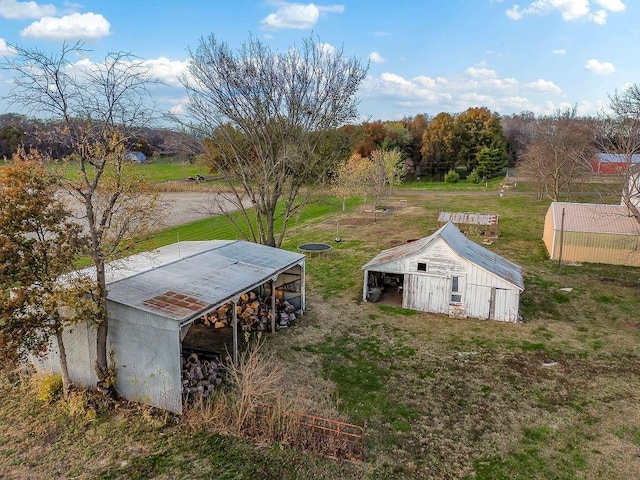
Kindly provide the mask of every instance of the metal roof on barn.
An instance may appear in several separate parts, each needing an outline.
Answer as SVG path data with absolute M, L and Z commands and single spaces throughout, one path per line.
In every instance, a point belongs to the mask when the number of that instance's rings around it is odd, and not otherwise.
M 623 235 L 640 235 L 640 223 L 630 213 L 628 208 L 623 205 L 559 202 L 552 202 L 550 208 L 552 212 L 554 229 L 559 231 L 562 227 L 566 232 L 577 232 L 600 233 Z M 562 214 L 563 208 L 565 213 L 563 225 Z
M 477 244 L 468 238 L 452 223 L 448 222 L 431 235 L 407 244 L 385 250 L 379 254 L 361 268 L 371 271 L 375 266 L 416 254 L 420 252 L 430 244 L 440 238 L 455 252 L 461 257 L 473 263 L 519 288 L 524 291 L 524 283 L 521 267 L 507 260 L 493 252 Z
M 266 282 L 295 265 L 300 264 L 306 256 L 301 254 L 244 241 L 207 241 L 203 242 L 181 242 L 111 263 L 107 266 L 108 290 L 108 300 L 181 322 L 188 320 Z

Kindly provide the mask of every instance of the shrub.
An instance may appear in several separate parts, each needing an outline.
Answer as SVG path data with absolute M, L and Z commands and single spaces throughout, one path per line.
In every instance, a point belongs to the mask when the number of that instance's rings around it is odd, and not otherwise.
M 35 393 L 37 399 L 44 402 L 50 403 L 59 398 L 62 391 L 62 376 L 55 374 L 49 373 L 47 374 L 35 374 L 31 380 L 31 385 L 33 386 Z
M 477 169 L 475 169 L 467 176 L 467 181 L 474 184 L 478 184 L 481 182 L 482 178 L 480 174 L 478 173 Z
M 450 169 L 444 177 L 444 181 L 447 183 L 457 183 L 460 179 L 460 174 L 453 169 Z

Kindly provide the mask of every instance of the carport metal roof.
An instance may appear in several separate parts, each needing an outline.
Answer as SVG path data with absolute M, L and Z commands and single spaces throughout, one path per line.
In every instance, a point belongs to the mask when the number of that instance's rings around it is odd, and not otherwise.
M 304 263 L 305 255 L 244 241 L 207 241 L 203 242 L 181 242 L 164 247 L 152 252 L 135 255 L 107 265 L 108 300 L 175 320 L 182 324 L 266 282 L 295 265 Z

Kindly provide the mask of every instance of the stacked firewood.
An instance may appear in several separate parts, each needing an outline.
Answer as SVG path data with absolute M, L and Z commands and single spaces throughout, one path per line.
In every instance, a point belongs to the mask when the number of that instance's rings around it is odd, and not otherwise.
M 272 318 L 271 297 L 262 298 L 254 292 L 249 292 L 241 295 L 235 307 L 239 327 L 244 331 L 270 331 Z M 218 308 L 208 313 L 196 322 L 212 328 L 222 328 L 232 326 L 234 304 L 229 302 Z M 286 327 L 297 318 L 301 317 L 303 312 L 282 298 L 282 291 L 276 290 L 275 304 L 276 308 L 276 324 L 280 327 Z
M 217 362 L 212 359 L 201 359 L 196 353 L 192 353 L 187 356 L 182 358 L 182 395 L 185 402 L 210 394 L 214 389 L 222 383 L 222 372 Z

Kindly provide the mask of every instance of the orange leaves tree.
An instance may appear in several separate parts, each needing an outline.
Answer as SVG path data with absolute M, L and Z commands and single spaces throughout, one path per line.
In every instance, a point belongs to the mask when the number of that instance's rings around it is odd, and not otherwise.
M 38 354 L 45 351 L 52 336 L 57 340 L 65 398 L 68 392 L 69 381 L 63 337 L 63 327 L 77 318 L 76 313 L 85 311 L 90 302 L 85 302 L 86 295 L 78 293 L 91 285 L 90 281 L 77 277 L 60 283 L 59 277 L 68 271 L 77 255 L 86 249 L 88 243 L 80 225 L 73 220 L 66 206 L 57 194 L 59 186 L 55 178 L 42 165 L 38 154 L 34 152 L 27 154 L 20 150 L 8 165 L 0 168 L 0 287 L 0 349 L 5 359 L 16 361 L 30 353 Z

